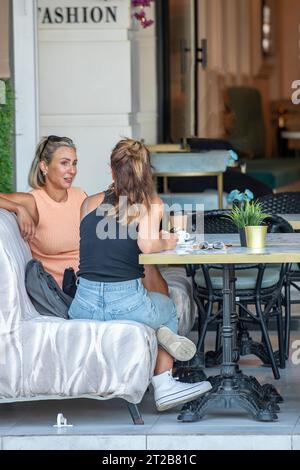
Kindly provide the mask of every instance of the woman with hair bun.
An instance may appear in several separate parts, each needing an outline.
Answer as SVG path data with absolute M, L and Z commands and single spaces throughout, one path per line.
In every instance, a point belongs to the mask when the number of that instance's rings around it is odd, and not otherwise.
M 131 320 L 146 324 L 156 330 L 159 347 L 154 377 L 152 381 L 157 409 L 162 411 L 192 400 L 211 389 L 210 382 L 188 383 L 177 382 L 172 376 L 173 358 L 183 361 L 191 359 L 196 351 L 195 343 L 177 334 L 177 318 L 175 306 L 171 299 L 161 291 L 151 292 L 143 286 L 144 267 L 139 264 L 139 254 L 157 252 L 176 248 L 177 236 L 158 231 L 163 214 L 163 203 L 156 194 L 153 182 L 149 151 L 142 143 L 131 139 L 122 139 L 114 148 L 111 155 L 111 167 L 113 183 L 107 190 L 87 198 L 81 207 L 79 280 L 76 294 L 69 310 L 69 317 L 75 319 L 88 319 L 104 321 L 111 320 Z
M 46 271 L 51 273 L 61 287 L 65 268 L 72 267 L 77 272 L 79 259 L 79 241 L 80 207 L 86 196 L 85 192 L 81 189 L 71 187 L 77 172 L 77 162 L 76 147 L 70 138 L 51 135 L 41 139 L 37 147 L 34 159 L 31 166 L 28 180 L 32 190 L 28 193 L 16 193 L 8 194 L 0 193 L 0 207 L 16 214 L 21 234 L 25 240 L 29 242 L 33 257 L 41 261 Z

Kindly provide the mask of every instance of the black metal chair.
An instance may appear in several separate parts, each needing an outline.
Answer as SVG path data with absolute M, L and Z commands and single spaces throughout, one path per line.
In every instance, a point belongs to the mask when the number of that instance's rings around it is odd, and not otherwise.
M 285 362 L 283 326 L 281 303 L 282 299 L 281 293 L 286 269 L 285 264 L 275 267 L 261 265 L 242 265 L 236 266 L 236 294 L 239 311 L 239 322 L 238 347 L 241 355 L 252 353 L 256 354 L 263 362 L 271 364 L 275 378 L 280 377 L 267 329 L 270 318 L 275 316 L 277 323 L 280 367 L 285 368 Z M 216 351 L 206 355 L 206 365 L 215 360 L 221 359 L 220 328 L 222 320 L 222 267 L 213 265 L 202 265 L 201 268 L 196 265 L 187 267 L 187 273 L 193 278 L 193 295 L 198 308 L 198 356 L 204 355 L 204 342 L 208 327 L 213 322 L 217 322 Z M 206 234 L 237 233 L 237 229 L 229 219 L 223 218 L 228 211 L 219 210 L 204 213 L 204 230 Z M 283 218 L 277 216 L 273 216 L 265 220 L 268 226 L 268 232 L 290 232 L 294 230 Z M 249 322 L 259 323 L 262 333 L 262 344 L 253 342 L 246 327 Z M 255 305 L 255 313 L 249 310 L 250 305 Z M 216 302 L 218 306 L 217 312 L 212 311 Z
M 264 212 L 274 215 L 283 214 L 296 214 L 300 213 L 300 192 L 285 192 L 281 193 L 265 195 L 256 199 L 262 204 L 262 208 Z
M 285 192 L 271 195 L 267 195 L 258 199 L 261 203 L 264 211 L 270 214 L 300 214 L 300 192 Z M 300 300 L 291 298 L 291 286 L 299 292 L 300 292 L 300 287 L 296 283 L 300 282 L 300 266 L 295 264 L 290 266 L 287 272 L 284 284 L 284 296 L 283 301 L 285 308 L 285 352 L 287 360 L 289 356 L 290 334 L 291 312 L 291 305 L 300 304 Z

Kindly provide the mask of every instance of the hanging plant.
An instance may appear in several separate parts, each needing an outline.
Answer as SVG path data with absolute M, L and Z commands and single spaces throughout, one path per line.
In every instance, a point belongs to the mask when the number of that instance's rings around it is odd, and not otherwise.
M 133 9 L 135 9 L 138 11 L 134 11 L 133 16 L 135 19 L 139 21 L 141 26 L 144 28 L 151 26 L 154 22 L 153 20 L 147 18 L 146 11 L 145 13 L 145 8 L 151 6 L 151 2 L 155 1 L 153 0 L 132 0 L 132 5 Z

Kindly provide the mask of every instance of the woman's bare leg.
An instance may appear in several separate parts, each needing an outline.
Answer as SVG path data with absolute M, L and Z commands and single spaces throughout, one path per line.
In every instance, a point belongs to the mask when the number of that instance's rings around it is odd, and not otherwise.
M 148 291 L 153 292 L 157 292 L 169 296 L 168 284 L 167 283 L 161 274 L 156 265 L 145 265 L 145 276 L 142 281 L 144 286 Z M 169 353 L 159 346 L 154 375 L 158 375 L 170 370 L 173 368 L 173 357 Z
M 159 346 L 158 348 L 158 352 L 155 369 L 154 374 L 154 375 L 158 375 L 163 373 L 173 368 L 173 359 L 171 355 L 169 353 Z
M 142 280 L 144 287 L 150 292 L 156 292 L 169 296 L 168 284 L 167 283 L 161 274 L 156 265 L 145 265 L 144 268 L 145 272 L 145 276 Z

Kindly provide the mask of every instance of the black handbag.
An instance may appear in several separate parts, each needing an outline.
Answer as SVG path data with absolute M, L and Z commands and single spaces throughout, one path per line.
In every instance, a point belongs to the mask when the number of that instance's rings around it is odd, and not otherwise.
M 73 268 L 71 267 L 70 267 L 65 269 L 64 274 L 62 288 L 64 293 L 65 293 L 71 297 L 74 298 L 76 293 L 77 287 L 77 283 L 76 285 L 77 278 Z
M 41 262 L 32 258 L 27 264 L 25 274 L 25 284 L 27 292 L 35 308 L 41 315 L 62 317 L 60 318 L 68 319 L 68 311 L 73 299 L 72 297 L 63 292 L 52 275 L 45 271 Z

